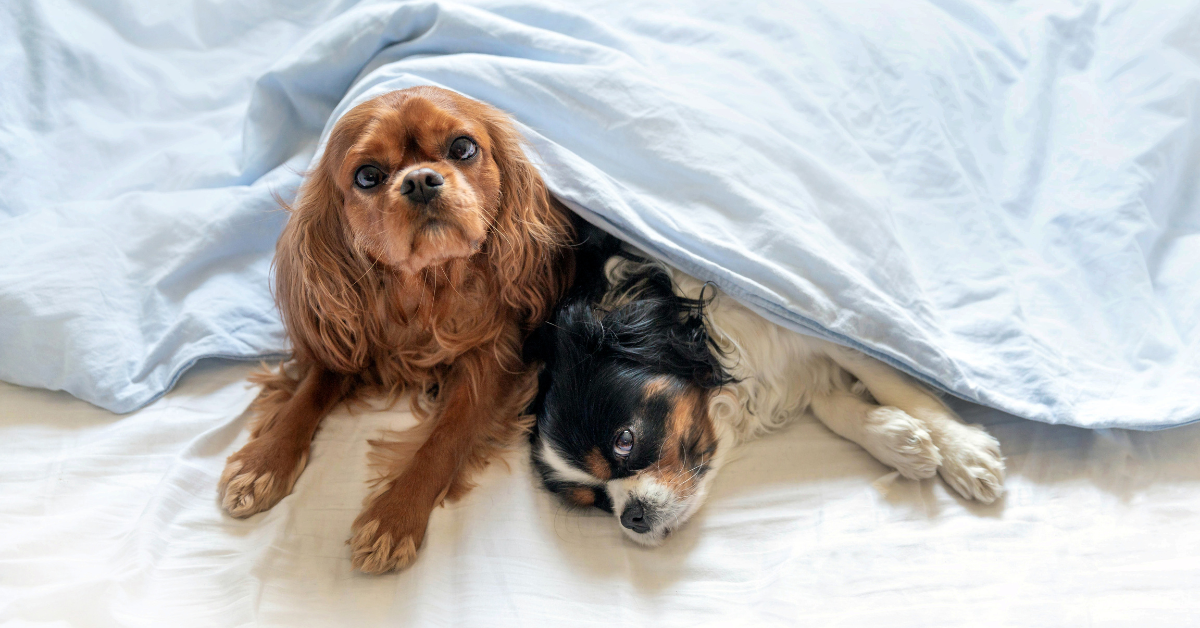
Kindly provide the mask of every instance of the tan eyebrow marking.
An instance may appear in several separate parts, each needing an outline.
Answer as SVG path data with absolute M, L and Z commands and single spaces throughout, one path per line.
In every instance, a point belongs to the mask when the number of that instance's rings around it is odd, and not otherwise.
M 598 479 L 605 481 L 611 478 L 612 470 L 608 462 L 598 448 L 593 448 L 585 458 L 585 463 L 589 472 Z
M 662 376 L 648 380 L 642 387 L 643 393 L 643 399 L 647 399 L 667 393 L 669 389 L 673 388 L 674 383 L 670 377 Z

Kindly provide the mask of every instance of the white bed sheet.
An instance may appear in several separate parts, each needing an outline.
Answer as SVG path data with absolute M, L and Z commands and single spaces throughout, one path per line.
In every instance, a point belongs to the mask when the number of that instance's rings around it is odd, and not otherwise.
M 294 494 L 267 513 L 239 522 L 219 510 L 215 487 L 224 459 L 246 439 L 246 408 L 256 392 L 245 383 L 249 365 L 211 362 L 192 370 L 174 392 L 138 412 L 120 417 L 59 393 L 0 384 L 0 624 L 7 626 L 315 626 L 694 625 L 921 626 L 999 624 L 1027 626 L 1195 625 L 1200 609 L 1195 592 L 1200 580 L 1200 425 L 1159 432 L 1094 431 L 1028 422 L 976 407 L 958 407 L 971 420 L 985 423 L 1002 442 L 1009 464 L 1008 497 L 990 508 L 964 503 L 938 481 L 899 481 L 864 452 L 808 419 L 747 447 L 716 481 L 711 500 L 695 519 L 662 548 L 647 550 L 625 541 L 608 517 L 564 511 L 534 485 L 523 447 L 489 470 L 466 500 L 435 511 L 420 559 L 406 572 L 376 578 L 352 573 L 345 539 L 367 489 L 366 439 L 386 427 L 402 427 L 413 420 L 405 410 L 337 414 L 326 420 Z

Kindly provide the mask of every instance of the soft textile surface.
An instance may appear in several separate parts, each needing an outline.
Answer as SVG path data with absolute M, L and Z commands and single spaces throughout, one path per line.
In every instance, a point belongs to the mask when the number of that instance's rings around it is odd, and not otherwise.
M 864 349 L 945 390 L 1026 418 L 1088 426 L 1164 427 L 1200 419 L 1200 95 L 1200 0 L 1143 2 L 818 0 L 737 6 L 721 0 L 689 0 L 673 6 L 636 0 L 445 2 L 313 3 L 303 10 L 249 3 L 19 1 L 0 7 L 0 213 L 0 379 L 68 392 L 115 411 L 130 411 L 155 397 L 200 356 L 254 357 L 286 350 L 267 286 L 270 253 L 285 214 L 274 210 L 273 192 L 289 199 L 325 128 L 356 102 L 391 89 L 432 82 L 496 104 L 525 124 L 553 190 L 584 214 L 784 323 Z
M 1010 495 L 992 507 L 965 503 L 938 480 L 899 481 L 868 454 L 808 418 L 749 446 L 716 478 L 710 502 L 663 547 L 648 551 L 625 539 L 609 516 L 565 512 L 535 485 L 524 447 L 489 469 L 465 500 L 434 512 L 423 552 L 410 571 L 376 578 L 352 573 L 346 540 L 367 489 L 366 441 L 383 428 L 411 425 L 407 411 L 335 413 L 318 432 L 309 466 L 291 495 L 268 513 L 237 521 L 220 512 L 215 486 L 225 460 L 246 438 L 244 410 L 255 392 L 244 384 L 249 366 L 197 367 L 173 393 L 133 415 L 119 417 L 61 394 L 0 384 L 0 625 L 10 628 L 61 626 L 231 627 L 236 626 L 764 626 L 1189 626 L 1200 616 L 1200 569 L 1200 425 L 1153 433 L 1049 426 L 960 405 L 963 415 L 988 425 L 1007 453 Z

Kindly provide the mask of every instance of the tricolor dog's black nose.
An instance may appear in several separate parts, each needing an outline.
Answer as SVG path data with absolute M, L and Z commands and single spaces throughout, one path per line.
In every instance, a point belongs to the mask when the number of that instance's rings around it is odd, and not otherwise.
M 405 175 L 401 184 L 400 193 L 408 197 L 411 202 L 422 204 L 428 203 L 440 192 L 444 182 L 443 176 L 429 168 L 420 168 Z
M 632 500 L 626 506 L 622 513 L 620 519 L 623 526 L 639 534 L 647 533 L 651 528 L 645 517 L 645 510 L 643 504 L 637 500 Z

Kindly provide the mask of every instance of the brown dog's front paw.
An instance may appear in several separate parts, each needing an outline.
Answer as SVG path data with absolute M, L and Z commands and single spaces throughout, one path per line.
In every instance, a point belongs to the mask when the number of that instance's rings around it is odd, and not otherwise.
M 416 501 L 398 499 L 397 490 L 391 489 L 375 499 L 357 518 L 352 528 L 353 535 L 349 542 L 352 553 L 352 564 L 354 568 L 368 574 L 380 574 L 407 567 L 414 561 L 425 534 L 431 508 L 423 508 L 415 506 Z
M 222 507 L 233 517 L 244 518 L 271 508 L 291 492 L 295 482 L 307 462 L 307 453 L 289 454 L 256 441 L 251 441 L 227 460 L 227 464 L 219 482 L 219 490 Z
M 413 535 L 391 530 L 389 526 L 381 526 L 380 520 L 372 520 L 359 528 L 350 542 L 352 550 L 352 564 L 354 568 L 368 574 L 382 574 L 392 570 L 406 568 L 416 559 L 418 542 Z

